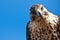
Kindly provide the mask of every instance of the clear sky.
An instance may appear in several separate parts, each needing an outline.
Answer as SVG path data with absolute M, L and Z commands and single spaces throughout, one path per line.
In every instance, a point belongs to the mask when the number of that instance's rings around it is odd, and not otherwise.
M 0 40 L 26 40 L 26 25 L 27 23 L 30 19 L 29 10 L 32 5 L 37 4 L 39 3 L 40 5 L 40 3 L 44 5 L 48 10 L 49 11 L 55 14 L 56 15 L 60 16 L 60 0 L 0 0 Z

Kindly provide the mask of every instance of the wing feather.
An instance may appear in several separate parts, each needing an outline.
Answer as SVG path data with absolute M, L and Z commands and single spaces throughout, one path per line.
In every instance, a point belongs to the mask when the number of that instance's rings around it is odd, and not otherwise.
M 30 20 L 27 24 L 26 31 L 26 38 L 27 40 L 31 40 L 30 32 L 29 29 L 30 29 L 29 26 Z
M 59 40 L 60 38 L 60 17 L 59 20 L 57 24 L 57 33 Z

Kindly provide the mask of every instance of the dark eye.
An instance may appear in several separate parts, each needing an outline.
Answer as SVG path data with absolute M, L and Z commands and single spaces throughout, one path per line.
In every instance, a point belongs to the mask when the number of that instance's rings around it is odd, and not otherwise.
M 34 10 L 33 13 L 34 14 L 36 15 L 36 12 Z
M 43 7 L 41 7 L 41 12 L 43 9 Z

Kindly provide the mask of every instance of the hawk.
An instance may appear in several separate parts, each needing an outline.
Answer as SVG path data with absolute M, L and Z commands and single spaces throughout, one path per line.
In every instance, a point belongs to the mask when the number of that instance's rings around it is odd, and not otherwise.
M 26 39 L 29 40 L 60 40 L 60 20 L 59 16 L 58 16 L 54 14 L 53 14 L 46 9 L 42 4 L 37 4 L 33 5 L 30 9 L 30 18 L 31 18 L 29 22 L 27 23 L 26 34 Z

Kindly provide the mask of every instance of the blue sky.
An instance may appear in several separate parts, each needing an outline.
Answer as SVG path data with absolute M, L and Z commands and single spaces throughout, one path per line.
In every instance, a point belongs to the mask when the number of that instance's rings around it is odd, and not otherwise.
M 49 11 L 55 14 L 56 15 L 60 16 L 60 0 L 0 0 L 0 40 L 26 40 L 26 25 L 27 23 L 30 19 L 29 15 L 30 17 L 29 12 L 29 10 L 32 5 L 37 4 L 39 3 L 40 5 L 40 3 L 44 5 L 48 10 Z

